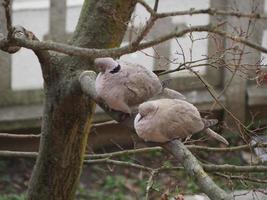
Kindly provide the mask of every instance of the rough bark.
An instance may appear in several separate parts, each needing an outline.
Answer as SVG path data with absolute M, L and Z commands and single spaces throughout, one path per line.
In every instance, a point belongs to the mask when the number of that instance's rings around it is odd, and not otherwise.
M 231 200 L 234 198 L 229 194 L 228 194 L 217 185 L 216 184 L 203 169 L 197 160 L 187 148 L 178 140 L 174 140 L 163 145 L 164 149 L 168 150 L 177 160 L 177 161 L 183 165 L 187 173 L 190 177 L 194 179 L 197 184 L 206 195 L 212 200 Z
M 61 200 L 69 200 L 74 199 L 76 189 L 81 171 L 84 153 L 94 108 L 94 103 L 82 93 L 77 77 L 80 72 L 85 69 L 91 69 L 91 65 L 92 61 L 88 59 L 83 59 L 76 57 L 62 56 L 55 54 L 45 61 L 41 62 L 45 84 L 45 99 L 42 128 L 42 135 L 40 144 L 39 155 L 36 162 L 29 186 L 28 194 L 27 198 L 33 200 Z M 78 24 L 74 35 L 71 44 L 78 46 L 90 48 L 94 47 L 101 48 L 117 47 L 121 42 L 129 20 L 135 5 L 135 0 L 128 1 L 118 0 L 111 1 L 107 0 L 85 0 Z

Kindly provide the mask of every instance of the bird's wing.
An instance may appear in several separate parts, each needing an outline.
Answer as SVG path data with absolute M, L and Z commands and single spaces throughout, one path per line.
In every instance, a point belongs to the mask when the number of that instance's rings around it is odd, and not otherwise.
M 172 106 L 169 106 L 169 112 L 168 110 L 169 116 L 167 116 L 169 122 L 167 124 L 166 129 L 166 133 L 170 139 L 179 138 L 183 138 L 189 136 L 202 130 L 204 126 L 204 125 L 200 116 L 199 113 L 195 107 L 190 104 L 186 102 L 179 101 L 179 102 Z
M 153 94 L 161 91 L 161 86 L 160 82 L 156 76 L 151 72 L 147 70 L 143 67 L 139 65 L 133 66 L 129 65 L 127 71 L 128 71 L 128 75 L 127 80 L 124 84 L 125 86 L 128 90 L 129 95 L 128 102 L 133 105 L 141 103 L 151 97 Z

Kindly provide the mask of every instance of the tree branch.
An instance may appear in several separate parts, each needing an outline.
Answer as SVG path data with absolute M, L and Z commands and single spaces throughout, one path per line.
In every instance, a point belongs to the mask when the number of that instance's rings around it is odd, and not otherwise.
M 16 52 L 21 48 L 17 46 L 12 46 L 10 45 L 12 37 L 13 30 L 12 25 L 11 9 L 10 0 L 0 0 L 0 21 L 1 19 L 0 28 L 0 49 L 9 53 L 14 53 Z
M 31 32 L 20 26 L 16 26 L 12 28 L 12 34 L 10 39 L 6 38 L 2 38 L 2 40 L 0 40 L 0 49 L 9 53 L 15 53 L 20 50 L 21 46 L 17 41 L 34 42 L 32 41 L 39 42 L 39 39 Z M 49 67 L 50 59 L 51 57 L 48 51 L 46 50 L 38 49 L 34 49 L 35 48 L 32 49 L 38 58 L 42 68 L 44 79 L 46 80 L 47 71 Z
M 118 152 L 103 154 L 96 154 L 92 155 L 87 153 L 84 157 L 86 161 L 85 164 L 111 164 L 129 167 L 134 166 L 132 167 L 147 171 L 154 170 L 156 170 L 160 172 L 172 171 L 177 170 L 182 170 L 185 168 L 181 167 L 169 167 L 151 168 L 136 164 L 122 161 L 115 160 L 111 159 L 112 157 L 130 154 L 147 152 L 156 150 L 157 149 L 161 149 L 161 147 L 147 147 L 149 148 L 145 148 L 133 150 L 129 150 Z M 247 166 L 227 165 L 229 164 L 221 165 L 205 164 L 201 164 L 202 168 L 203 166 L 204 171 L 212 173 L 215 172 L 221 172 L 240 173 L 244 172 L 248 173 L 267 172 L 267 166 L 262 165 L 252 166 L 251 165 Z M 15 158 L 30 158 L 34 159 L 38 156 L 38 152 L 28 152 L 6 151 L 0 151 L 0 157 Z
M 32 40 L 40 41 L 38 39 L 32 32 L 28 31 L 22 27 L 21 26 L 17 26 L 13 27 L 12 24 L 12 17 L 11 13 L 12 11 L 11 4 L 11 0 L 4 0 L 3 5 L 5 11 L 7 35 L 6 37 L 0 38 L 0 49 L 9 53 L 15 53 L 20 50 L 21 47 L 15 44 L 15 42 L 13 42 L 17 39 Z M 39 59 L 41 65 L 44 65 L 44 62 L 47 62 L 49 57 L 49 53 L 47 51 L 39 50 L 34 50 L 35 53 Z
M 6 27 L 8 32 L 7 36 L 7 40 L 10 41 L 12 36 L 12 22 L 11 9 L 11 5 L 10 0 L 4 0 L 4 1 L 3 5 L 5 9 L 6 21 Z
M 206 164 L 202 164 L 203 168 L 206 170 L 210 172 L 219 172 L 217 171 L 226 172 L 233 172 L 231 173 L 238 172 L 245 172 L 249 173 L 262 172 L 266 172 L 267 170 L 267 166 L 262 166 L 258 165 L 254 166 L 238 166 L 226 164 L 222 165 Z
M 182 164 L 188 175 L 196 180 L 197 185 L 201 188 L 204 193 L 212 199 L 229 200 L 227 199 L 234 199 L 218 186 L 216 184 L 205 172 L 197 160 L 189 150 L 178 140 L 174 140 L 172 141 L 167 143 L 163 145 L 162 146 L 168 151 L 176 158 L 178 162 Z
M 0 157 L 17 158 L 15 157 L 26 158 L 35 158 L 33 159 L 37 158 L 38 154 L 38 152 L 23 152 L 19 151 L 21 152 L 11 151 L 0 151 Z
M 156 10 L 151 8 L 145 1 L 141 0 L 137 0 L 149 13 L 157 18 L 161 18 L 178 16 L 187 15 L 193 15 L 206 14 L 214 16 L 231 16 L 241 18 L 241 17 L 245 18 L 258 19 L 267 19 L 267 18 L 266 14 L 250 13 L 243 13 L 234 11 L 230 11 L 220 10 L 215 8 L 199 9 L 192 8 L 188 10 L 183 11 L 167 12 L 161 13 L 157 13 Z
M 52 58 L 50 54 L 47 50 L 43 50 L 33 49 L 34 52 L 38 59 L 42 69 L 42 73 L 45 81 L 47 82 L 48 75 L 49 73 L 48 71 L 50 70 L 51 58 Z M 19 26 L 15 26 L 13 29 L 13 33 L 11 42 L 18 40 L 33 41 L 39 41 L 39 40 L 32 32 L 27 30 L 23 27 Z
M 259 183 L 267 183 L 267 180 L 260 179 L 256 178 L 247 177 L 242 175 L 240 176 L 228 175 L 220 173 L 213 173 L 217 176 L 222 177 L 229 180 L 231 179 L 232 180 L 236 180 L 247 181 Z
M 267 144 L 257 143 L 256 143 L 252 145 L 249 144 L 230 147 L 212 147 L 196 145 L 185 145 L 189 150 L 193 150 L 197 153 L 201 151 L 214 152 L 220 153 L 231 152 L 246 150 L 250 150 L 257 147 L 266 148 Z M 147 147 L 145 148 L 135 149 L 129 150 L 125 150 L 116 152 L 99 154 L 89 154 L 84 158 L 88 159 L 95 158 L 93 159 L 101 158 L 105 158 L 110 157 L 108 158 L 124 155 L 128 155 L 140 153 L 146 153 L 156 151 L 160 151 L 163 149 L 160 147 Z M 39 139 L 41 135 L 39 134 L 16 134 L 4 133 L 0 133 L 0 139 L 30 139 L 35 138 Z M 98 123 L 100 124 L 97 124 L 91 125 L 97 127 L 102 125 L 104 123 Z M 19 151 L 17 155 L 19 158 L 20 156 Z M 0 157 L 2 155 L 0 150 Z
M 140 43 L 139 45 L 135 46 L 131 43 L 122 47 L 118 47 L 107 49 L 99 49 L 91 48 L 91 49 L 73 46 L 65 44 L 54 42 L 46 42 L 32 41 L 19 38 L 15 38 L 15 44 L 19 46 L 35 50 L 51 50 L 63 53 L 69 55 L 84 57 L 90 58 L 105 57 L 117 57 L 125 54 L 132 53 L 138 50 L 142 50 L 148 48 L 176 37 L 181 37 L 188 33 L 195 32 L 208 32 L 220 35 L 227 38 L 237 42 L 242 43 L 252 48 L 264 53 L 267 53 L 267 49 L 261 46 L 251 42 L 241 37 L 234 35 L 228 33 L 224 31 L 218 29 L 218 26 L 210 25 L 206 25 L 202 26 L 194 26 L 178 31 L 177 30 L 168 34 L 159 37 L 153 40 L 148 41 Z
M 27 139 L 36 138 L 40 138 L 41 135 L 39 133 L 38 135 L 34 134 L 16 134 L 4 133 L 0 133 L 0 139 Z
M 87 164 L 112 164 L 122 166 L 134 168 L 141 170 L 147 171 L 151 171 L 154 169 L 147 167 L 146 167 L 142 165 L 129 162 L 114 160 L 106 158 L 102 159 L 90 160 L 85 160 L 84 163 Z
M 161 151 L 162 147 L 155 146 L 153 147 L 149 147 L 137 149 L 125 150 L 116 152 L 99 154 L 89 154 L 85 155 L 85 159 L 92 159 L 109 158 L 116 157 L 124 155 L 129 155 L 143 153 L 147 153 L 157 151 Z M 188 149 L 193 150 L 199 150 L 195 153 L 203 151 L 214 152 L 222 152 L 220 153 L 239 151 L 244 150 L 248 150 L 252 148 L 261 147 L 267 147 L 267 145 L 265 144 L 256 144 L 254 145 L 241 145 L 236 147 L 218 148 L 213 147 L 209 147 L 194 145 L 185 145 Z M 19 139 L 23 139 L 40 138 L 40 135 L 23 135 L 11 134 L 7 134 L 3 133 L 5 134 L 0 134 L 0 139 L 2 138 Z M 6 157 L 9 155 L 12 157 L 24 157 L 24 152 L 15 151 L 0 151 L 0 157 Z M 28 152 L 29 154 L 32 152 Z

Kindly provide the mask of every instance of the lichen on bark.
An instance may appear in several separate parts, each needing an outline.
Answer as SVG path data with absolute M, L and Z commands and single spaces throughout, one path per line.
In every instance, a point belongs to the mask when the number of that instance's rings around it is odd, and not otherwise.
M 92 68 L 92 60 L 69 56 L 53 55 L 50 54 L 51 58 L 42 64 L 43 75 L 45 79 L 45 98 L 42 127 L 42 135 L 40 145 L 39 153 L 29 186 L 27 198 L 33 200 L 64 200 L 70 200 L 74 199 L 76 189 L 79 182 L 79 177 L 81 172 L 83 157 L 87 142 L 87 137 L 90 127 L 95 105 L 91 100 L 82 93 L 78 80 L 78 76 L 81 71 Z M 106 0 L 85 0 L 75 32 L 70 42 L 72 45 L 90 48 L 107 48 L 119 46 L 123 38 L 129 20 L 136 3 L 136 0 L 123 1 L 125 0 L 116 0 L 112 1 Z

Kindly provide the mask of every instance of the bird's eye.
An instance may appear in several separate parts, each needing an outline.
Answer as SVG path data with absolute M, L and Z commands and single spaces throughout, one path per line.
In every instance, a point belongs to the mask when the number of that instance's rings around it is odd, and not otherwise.
M 112 74 L 114 74 L 120 71 L 121 67 L 118 63 L 118 66 L 114 68 L 114 69 L 109 72 Z

